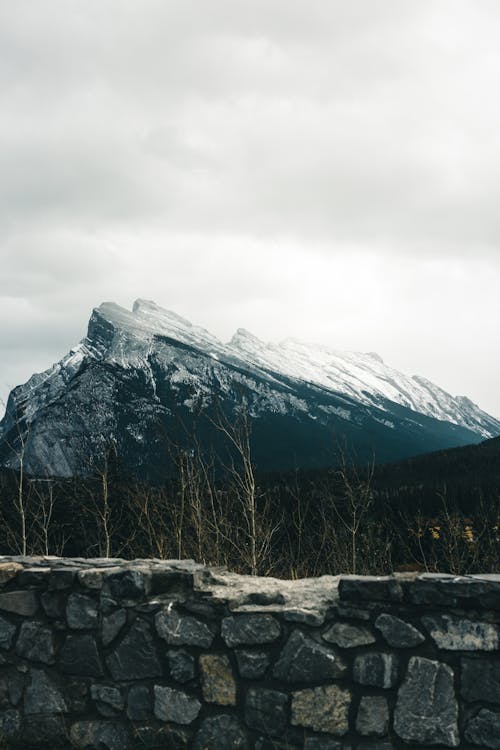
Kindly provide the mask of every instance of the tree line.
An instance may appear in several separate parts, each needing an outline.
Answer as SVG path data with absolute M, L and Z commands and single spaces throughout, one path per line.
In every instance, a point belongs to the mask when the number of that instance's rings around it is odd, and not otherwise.
M 222 457 L 203 450 L 193 436 L 189 447 L 169 446 L 170 479 L 155 485 L 127 476 L 112 445 L 104 446 L 101 459 L 84 478 L 61 479 L 26 476 L 21 459 L 18 470 L 0 473 L 0 554 L 143 558 L 186 558 L 244 573 L 292 578 L 344 573 L 377 574 L 409 569 L 461 573 L 497 571 L 500 560 L 500 486 L 490 485 L 486 493 L 472 483 L 464 500 L 464 483 L 450 484 L 446 474 L 424 484 L 420 480 L 405 484 L 400 467 L 357 466 L 345 447 L 337 450 L 336 467 L 322 471 L 293 471 L 261 476 L 252 462 L 251 423 L 243 409 L 235 416 L 220 414 L 214 424 L 228 448 Z

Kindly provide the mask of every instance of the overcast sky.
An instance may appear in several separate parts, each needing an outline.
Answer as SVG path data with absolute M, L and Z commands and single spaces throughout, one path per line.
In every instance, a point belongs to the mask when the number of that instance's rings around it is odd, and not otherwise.
M 0 395 L 59 358 L 84 335 L 91 308 L 108 299 L 130 307 L 135 297 L 149 298 L 207 328 L 226 341 L 241 326 L 270 341 L 292 336 L 345 349 L 376 351 L 394 367 L 428 377 L 456 395 L 464 394 L 500 417 L 500 366 L 498 324 L 500 317 L 500 4 L 497 0 L 9 0 L 0 0 Z

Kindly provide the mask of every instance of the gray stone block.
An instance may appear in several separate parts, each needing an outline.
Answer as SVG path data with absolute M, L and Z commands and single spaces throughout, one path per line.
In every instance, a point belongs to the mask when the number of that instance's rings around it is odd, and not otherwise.
M 461 660 L 461 694 L 464 699 L 469 702 L 482 701 L 487 696 L 488 703 L 500 704 L 500 658 L 489 656 L 484 658 L 463 657 Z
M 498 650 L 500 638 L 500 630 L 498 626 L 490 623 L 466 619 L 449 615 L 436 615 L 422 617 L 423 624 L 438 647 L 445 650 L 474 651 L 493 651 Z
M 38 599 L 36 593 L 30 590 L 24 591 L 13 591 L 0 593 L 0 610 L 27 617 L 35 615 L 38 609 Z
M 183 725 L 188 725 L 195 721 L 201 709 L 201 704 L 198 699 L 182 691 L 167 687 L 156 685 L 154 687 L 154 713 L 157 719 L 167 722 L 172 722 Z
M 123 711 L 125 702 L 122 692 L 119 688 L 107 685 L 93 684 L 91 687 L 91 698 L 96 702 L 99 713 L 105 717 L 112 717 Z
M 358 625 L 353 625 L 345 623 L 337 622 L 324 632 L 322 636 L 325 641 L 332 643 L 342 648 L 354 648 L 373 644 L 376 640 L 375 636 L 367 627 Z
M 343 676 L 347 670 L 347 666 L 339 655 L 333 650 L 305 635 L 300 631 L 294 631 L 289 638 L 273 670 L 274 677 L 288 683 L 307 682 L 313 682 L 331 678 L 335 679 Z
M 500 713 L 485 709 L 481 709 L 477 715 L 468 722 L 465 731 L 465 739 L 475 745 L 496 750 L 500 749 Z
M 152 703 L 149 688 L 143 685 L 134 685 L 129 690 L 127 702 L 127 714 L 128 718 L 134 721 L 144 721 L 148 719 L 152 716 Z
M 130 736 L 128 731 L 124 725 L 113 721 L 95 720 L 88 721 L 78 721 L 72 724 L 70 732 L 70 739 L 73 747 L 79 750 L 127 750 L 131 745 Z
M 106 578 L 106 583 L 112 596 L 116 599 L 141 599 L 148 593 L 151 587 L 151 572 L 147 569 L 136 569 L 130 568 L 110 573 Z
M 184 683 L 194 679 L 196 670 L 195 667 L 195 659 L 190 653 L 183 649 L 172 649 L 167 652 L 167 659 L 169 664 L 170 674 L 173 679 L 180 683 Z
M 0 711 L 0 738 L 3 740 L 8 740 L 17 737 L 20 731 L 21 725 L 21 717 L 19 711 L 10 709 L 4 711 Z
M 396 654 L 390 654 L 379 652 L 368 652 L 370 653 L 360 654 L 355 658 L 353 672 L 353 680 L 359 684 L 387 689 L 394 687 L 397 683 L 399 667 L 399 662 Z
M 156 614 L 155 621 L 156 629 L 159 636 L 163 639 L 170 645 L 184 645 L 197 646 L 203 648 L 209 648 L 214 640 L 216 628 L 212 623 L 208 624 L 190 615 L 184 615 L 172 609 L 165 609 Z
M 222 636 L 227 646 L 232 647 L 243 645 L 257 645 L 271 643 L 277 640 L 281 634 L 281 629 L 277 620 L 272 616 L 268 614 L 242 614 L 240 615 L 227 617 L 222 620 L 221 631 Z
M 66 615 L 68 626 L 72 629 L 89 629 L 97 627 L 98 620 L 97 603 L 95 599 L 86 595 L 77 593 L 73 593 L 68 598 L 66 610 Z
M 409 662 L 407 674 L 399 690 L 394 717 L 394 731 L 405 741 L 428 745 L 440 744 L 449 747 L 457 747 L 460 743 L 458 724 L 458 705 L 454 689 L 454 672 L 448 665 L 421 657 L 412 657 Z
M 16 631 L 16 626 L 3 617 L 0 616 L 0 648 L 6 650 L 10 649 L 12 645 Z
M 222 714 L 204 719 L 195 738 L 193 746 L 193 750 L 249 750 L 249 744 L 244 732 L 237 718 L 229 715 Z
M 381 633 L 386 642 L 391 646 L 395 648 L 411 648 L 416 647 L 425 642 L 425 637 L 417 628 L 401 619 L 389 614 L 385 613 L 378 616 L 375 622 L 375 626 Z
M 249 679 L 258 679 L 263 677 L 270 664 L 270 657 L 266 652 L 247 650 L 236 650 L 235 653 L 239 672 L 242 677 Z
M 363 696 L 360 701 L 356 721 L 356 731 L 363 736 L 377 736 L 381 737 L 387 734 L 389 725 L 389 713 L 388 702 L 384 696 Z
M 251 728 L 264 733 L 269 736 L 279 736 L 285 732 L 287 724 L 287 715 L 288 695 L 279 691 L 262 688 L 250 688 L 247 693 L 245 705 L 245 722 Z
M 29 674 L 24 696 L 24 711 L 26 715 L 39 714 L 61 714 L 67 711 L 67 703 L 60 688 L 51 680 L 43 670 L 32 669 Z
M 120 609 L 107 616 L 102 618 L 101 629 L 101 639 L 104 646 L 108 646 L 115 639 L 127 622 L 127 614 L 124 609 Z
M 134 680 L 161 676 L 162 670 L 150 626 L 147 622 L 137 619 L 132 625 L 129 631 L 111 654 L 106 657 L 106 663 L 114 680 Z
M 55 650 L 54 637 L 51 628 L 44 625 L 38 622 L 31 622 L 27 621 L 22 624 L 16 644 L 16 653 L 23 658 L 32 661 L 40 662 L 45 664 L 50 665 L 55 663 Z
M 67 635 L 60 654 L 60 665 L 63 672 L 69 674 L 90 677 L 99 677 L 103 675 L 103 668 L 95 640 L 93 636 L 89 634 Z

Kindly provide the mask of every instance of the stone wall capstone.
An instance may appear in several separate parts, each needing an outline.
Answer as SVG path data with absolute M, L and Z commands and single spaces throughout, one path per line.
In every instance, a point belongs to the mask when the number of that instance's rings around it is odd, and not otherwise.
M 246 577 L 184 561 L 0 557 L 0 747 L 30 749 L 131 750 L 149 748 L 211 750 L 390 750 L 394 748 L 500 748 L 500 576 L 467 576 L 401 574 L 385 577 L 327 576 L 296 581 Z

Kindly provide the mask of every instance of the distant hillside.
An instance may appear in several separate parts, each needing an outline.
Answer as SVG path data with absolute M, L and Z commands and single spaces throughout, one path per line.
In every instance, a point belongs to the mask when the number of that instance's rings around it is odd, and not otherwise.
M 375 477 L 375 487 L 378 493 L 396 504 L 410 508 L 417 505 L 432 513 L 438 505 L 439 498 L 444 492 L 460 508 L 465 512 L 474 511 L 481 498 L 491 503 L 494 498 L 500 499 L 500 438 L 495 438 L 478 444 L 436 452 L 411 458 L 400 462 L 377 466 Z

